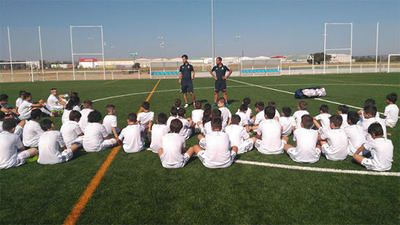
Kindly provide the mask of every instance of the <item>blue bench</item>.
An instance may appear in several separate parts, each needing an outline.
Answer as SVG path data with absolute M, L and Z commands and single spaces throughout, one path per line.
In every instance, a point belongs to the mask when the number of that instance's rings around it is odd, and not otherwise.
M 150 75 L 155 76 L 177 76 L 179 74 L 178 71 L 154 71 L 150 73 L 152 74 Z
M 240 71 L 242 72 L 240 73 L 244 74 L 248 74 L 263 73 L 278 73 L 281 71 L 278 69 L 245 69 Z

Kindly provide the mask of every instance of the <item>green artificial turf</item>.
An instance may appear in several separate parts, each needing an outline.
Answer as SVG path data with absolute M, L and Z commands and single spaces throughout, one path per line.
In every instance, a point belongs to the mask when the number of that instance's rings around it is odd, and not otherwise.
M 235 164 L 229 168 L 214 170 L 204 168 L 198 159 L 191 160 L 184 169 L 170 170 L 162 168 L 158 157 L 149 151 L 133 154 L 127 154 L 121 150 L 117 155 L 79 220 L 79 224 L 272 224 L 397 224 L 400 219 L 400 177 L 390 177 L 298 171 L 239 164 Z M 17 168 L 0 171 L 0 224 L 58 224 L 62 223 L 95 173 L 110 151 L 97 153 L 81 153 L 71 161 L 64 164 L 45 166 L 32 162 Z M 237 78 L 232 79 L 262 86 L 293 92 L 298 88 L 319 85 L 326 87 L 328 95 L 325 99 L 361 107 L 366 98 L 375 98 L 379 111 L 383 113 L 385 96 L 390 92 L 400 93 L 400 73 L 388 74 L 374 74 L 312 75 L 271 77 Z M 27 90 L 33 93 L 34 99 L 47 98 L 50 87 L 57 87 L 61 94 L 72 90 L 80 93 L 81 99 L 95 99 L 124 94 L 144 92 L 145 93 L 115 98 L 95 102 L 95 108 L 103 112 L 105 104 L 110 103 L 116 104 L 119 126 L 125 127 L 127 113 L 136 111 L 158 80 L 120 80 L 116 81 L 99 81 L 16 83 L 0 84 L 0 93 L 7 93 L 14 102 L 19 90 Z M 232 103 L 229 107 L 232 112 L 236 111 L 243 97 L 251 97 L 252 105 L 259 100 L 266 101 L 274 100 L 279 107 L 290 106 L 294 111 L 297 101 L 292 95 L 237 83 L 232 80 L 228 82 L 228 91 Z M 331 162 L 322 157 L 320 161 L 312 165 L 304 165 L 293 162 L 285 155 L 267 156 L 253 151 L 240 156 L 241 160 L 316 167 L 361 170 L 365 169 L 349 159 L 339 162 Z M 167 112 L 176 98 L 181 98 L 177 81 L 170 79 L 163 79 L 151 99 L 151 109 L 157 113 Z M 212 101 L 213 79 L 196 79 L 195 83 L 197 99 Z M 392 172 L 400 172 L 400 124 L 394 129 L 388 129 L 395 147 Z M 310 113 L 316 114 L 320 105 L 326 103 L 315 100 L 308 100 Z M 197 143 L 194 137 L 187 141 L 187 147 Z M 332 114 L 336 111 L 337 105 L 328 103 Z M 56 118 L 55 122 L 60 127 L 60 118 Z M 186 115 L 190 115 L 191 107 Z

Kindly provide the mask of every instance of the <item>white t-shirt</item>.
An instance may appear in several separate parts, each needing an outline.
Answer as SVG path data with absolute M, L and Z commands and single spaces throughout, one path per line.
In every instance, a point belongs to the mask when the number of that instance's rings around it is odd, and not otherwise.
M 303 115 L 309 115 L 309 112 L 305 110 L 300 110 L 296 111 L 293 115 L 293 116 L 296 122 L 296 128 L 301 128 L 301 119 Z
M 16 134 L 5 131 L 4 131 L 0 133 L 0 169 L 4 169 L 12 167 L 18 164 L 18 150 L 23 149 L 24 147 L 22 143 L 20 138 Z
M 301 128 L 294 130 L 293 135 L 293 140 L 296 141 L 296 147 L 294 148 L 294 152 L 290 151 L 290 155 L 293 160 L 297 162 L 303 162 L 312 163 L 318 161 L 320 156 L 320 152 L 316 147 L 318 139 L 318 133 L 316 130 L 310 129 Z
M 209 121 L 205 123 L 201 129 L 201 132 L 205 135 L 206 135 L 212 132 L 212 130 L 211 121 Z
M 185 138 L 182 136 L 176 133 L 167 133 L 169 134 L 165 134 L 162 138 L 162 143 L 163 153 L 160 157 L 163 167 L 170 168 L 178 168 L 183 166 L 184 159 L 184 155 L 183 151 L 185 147 Z
M 50 94 L 47 100 L 46 105 L 48 106 L 49 110 L 57 110 L 63 107 L 59 104 L 59 99 L 55 96 L 51 94 Z
M 361 126 L 357 125 L 350 125 L 345 128 L 344 129 L 348 139 L 348 146 L 349 154 L 352 154 L 360 147 L 366 142 L 366 138 L 363 130 Z
M 295 125 L 295 121 L 293 117 L 292 116 L 288 117 L 282 116 L 283 117 L 279 117 L 279 122 L 282 128 L 282 135 L 287 136 L 291 134 Z
M 251 118 L 252 114 L 252 110 L 249 106 L 245 113 L 247 116 L 247 117 Z M 240 112 L 240 110 L 239 108 L 236 114 L 239 112 Z
M 86 109 L 82 109 L 80 113 L 81 113 L 81 117 L 79 122 L 79 126 L 80 126 L 83 132 L 85 132 L 86 127 L 88 123 L 88 116 L 93 110 L 94 109 L 84 108 Z
M 330 119 L 331 115 L 328 113 L 322 113 L 314 117 L 316 120 L 320 121 L 322 127 L 325 128 L 330 129 Z
M 52 130 L 44 132 L 40 137 L 38 149 L 39 147 L 39 156 L 37 162 L 41 164 L 55 164 L 60 163 L 64 161 L 67 161 L 62 159 L 61 151 L 65 146 L 61 133 L 58 131 Z
M 254 123 L 256 125 L 260 124 L 264 119 L 265 121 L 265 114 L 264 110 L 261 111 L 256 114 L 256 115 Z
M 38 147 L 38 143 L 40 136 L 44 131 L 41 128 L 39 123 L 35 121 L 32 120 L 28 120 L 30 121 L 27 121 L 24 127 L 22 137 L 23 135 L 23 142 L 24 146 L 29 147 Z
M 341 127 L 342 128 L 347 128 L 345 127 L 349 126 L 348 121 L 347 123 L 348 118 L 347 114 L 340 114 L 343 120 Z
M 177 119 L 178 119 L 178 116 L 170 116 L 167 121 L 167 126 L 169 129 L 172 120 Z
M 222 123 L 222 127 L 225 128 L 228 124 L 228 122 L 232 116 L 232 115 L 230 111 L 227 107 L 220 107 L 219 110 L 221 111 Z
M 386 117 L 385 121 L 387 126 L 391 127 L 391 128 L 395 127 L 398 120 L 399 112 L 399 107 L 395 104 L 389 104 L 385 107 L 384 116 Z
M 251 138 L 250 137 L 246 130 L 243 126 L 234 124 L 230 124 L 232 125 L 228 125 L 225 129 L 225 131 L 228 135 L 231 146 L 235 146 L 239 148 L 243 142 L 245 140 L 249 138 Z
M 85 128 L 85 133 L 83 137 L 83 145 L 84 149 L 88 152 L 96 152 L 100 150 L 101 149 L 101 145 L 106 137 L 109 135 L 107 131 L 103 125 L 99 123 L 88 123 L 86 129 Z
M 179 134 L 186 138 L 187 139 L 191 136 L 192 130 L 191 130 L 189 121 L 186 119 L 181 117 L 177 118 L 182 122 L 183 126 L 182 129 L 181 129 Z
M 358 124 L 363 128 L 365 136 L 368 138 L 370 138 L 370 135 L 368 133 L 368 129 L 370 125 L 377 122 L 378 123 L 382 126 L 384 135 L 384 139 L 385 138 L 387 137 L 387 133 L 385 121 L 382 119 L 374 117 L 371 118 L 365 119 L 360 120 Z
M 365 149 L 369 150 L 371 153 L 371 158 L 369 158 L 368 163 L 361 163 L 368 169 L 380 171 L 390 170 L 392 165 L 393 157 L 393 144 L 391 140 L 383 138 L 376 138 L 364 144 Z
M 16 101 L 16 107 L 19 108 L 21 104 L 23 101 L 24 100 L 20 97 L 18 97 Z
M 219 131 L 213 131 L 205 136 L 204 144 L 205 150 L 203 156 L 204 160 L 203 164 L 204 163 L 208 168 L 229 166 L 232 162 L 229 137 L 226 133 Z
M 0 132 L 4 131 L 3 130 L 2 125 L 3 125 L 3 121 L 0 121 Z
M 108 134 L 112 134 L 112 128 L 116 128 L 117 126 L 117 117 L 114 115 L 106 115 L 103 120 L 103 126 L 105 127 Z
M 18 109 L 19 119 L 23 120 L 24 119 L 29 119 L 31 115 L 32 107 L 32 103 L 29 102 L 25 100 L 23 100 Z
M 282 131 L 280 123 L 275 119 L 266 119 L 260 123 L 257 130 L 257 134 L 261 136 L 261 140 L 260 147 L 265 150 L 269 152 L 279 152 L 282 150 L 282 146 L 281 131 Z
M 349 154 L 348 149 L 348 141 L 347 136 L 344 130 L 340 128 L 336 129 L 332 129 L 320 128 L 319 130 L 321 138 L 327 140 L 329 146 L 330 147 L 326 148 L 322 145 L 323 151 L 327 159 L 332 160 L 341 160 L 345 159 L 348 155 Z
M 155 124 L 152 126 L 151 133 L 151 142 L 150 147 L 152 150 L 152 151 L 157 153 L 158 151 L 162 146 L 162 137 L 168 133 L 169 129 L 166 124 Z
M 122 130 L 119 136 L 119 141 L 120 139 L 123 143 L 123 148 L 125 152 L 129 153 L 133 153 L 138 152 L 142 150 L 144 146 L 144 140 L 141 134 L 143 130 L 141 125 L 139 124 L 131 124 L 133 125 L 129 125 L 123 129 Z
M 196 109 L 192 111 L 191 116 L 192 121 L 197 125 L 198 122 L 202 122 L 204 111 L 203 109 Z
M 140 124 L 144 125 L 148 125 L 150 121 L 153 121 L 154 119 L 154 112 L 149 111 L 147 112 L 141 112 L 139 113 L 137 119 L 138 117 L 137 121 L 138 120 Z
M 64 109 L 62 116 L 62 124 L 63 124 L 69 121 L 69 117 L 70 113 L 72 110 Z
M 62 125 L 60 131 L 62 135 L 64 141 L 67 147 L 70 148 L 71 146 L 83 132 L 79 126 L 79 125 L 77 122 L 73 121 L 68 121 Z
M 243 126 L 247 126 L 250 122 L 250 117 L 248 117 L 248 115 L 244 112 L 240 112 L 240 111 L 235 114 L 237 115 L 241 118 L 240 125 Z

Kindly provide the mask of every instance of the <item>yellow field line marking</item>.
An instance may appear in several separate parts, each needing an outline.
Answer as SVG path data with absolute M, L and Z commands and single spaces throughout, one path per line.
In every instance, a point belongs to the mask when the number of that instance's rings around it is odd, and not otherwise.
M 64 221 L 64 225 L 74 225 L 77 221 L 84 210 L 87 204 L 96 190 L 108 169 L 117 154 L 120 151 L 121 147 L 120 145 L 113 148 L 105 160 L 89 183 L 77 202 L 69 214 Z M 161 80 L 158 80 L 152 90 L 147 97 L 145 101 L 150 101 L 151 98 L 158 86 Z M 140 112 L 141 108 L 137 111 Z

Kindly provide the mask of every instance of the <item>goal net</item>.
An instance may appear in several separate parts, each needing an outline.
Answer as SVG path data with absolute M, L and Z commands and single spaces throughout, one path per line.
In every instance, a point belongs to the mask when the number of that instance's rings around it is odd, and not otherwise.
M 388 55 L 387 72 L 400 72 L 400 53 L 398 54 L 390 54 Z

